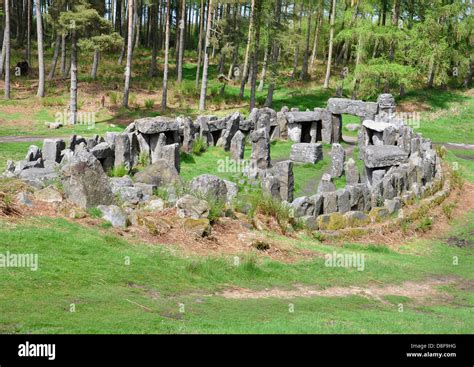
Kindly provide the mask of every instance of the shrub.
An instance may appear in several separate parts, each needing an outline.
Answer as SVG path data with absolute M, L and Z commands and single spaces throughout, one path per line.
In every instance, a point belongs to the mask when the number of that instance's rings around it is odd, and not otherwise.
M 87 209 L 87 213 L 88 213 L 90 217 L 95 218 L 101 218 L 103 214 L 102 213 L 100 209 L 96 207 L 95 207 Z
M 139 164 L 144 167 L 148 165 L 150 161 L 150 156 L 149 152 L 145 151 L 141 151 L 139 155 Z
M 129 173 L 128 172 L 127 168 L 123 165 L 119 165 L 121 166 L 114 166 L 113 168 L 109 169 L 107 173 L 109 177 L 122 177 Z
M 193 154 L 199 156 L 204 152 L 207 150 L 207 145 L 203 138 L 202 137 L 198 137 L 194 142 L 193 144 L 192 151 Z
M 416 227 L 416 230 L 424 233 L 428 231 L 432 228 L 433 222 L 431 218 L 429 217 L 424 217 L 418 224 Z
M 225 208 L 225 204 L 226 203 L 221 200 L 215 198 L 211 198 L 207 200 L 207 201 L 209 205 L 209 213 L 208 218 L 211 223 L 214 223 L 220 217 L 223 215 Z
M 110 92 L 109 95 L 110 101 L 113 105 L 117 105 L 119 98 L 118 94 L 115 92 Z
M 147 99 L 144 101 L 144 105 L 145 109 L 149 110 L 153 109 L 154 105 L 154 100 L 152 99 Z

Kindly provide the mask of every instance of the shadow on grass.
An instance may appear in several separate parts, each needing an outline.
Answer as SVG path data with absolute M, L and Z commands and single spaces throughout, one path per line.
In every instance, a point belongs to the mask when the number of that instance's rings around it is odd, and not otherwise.
M 469 97 L 463 95 L 458 91 L 454 91 L 436 88 L 431 89 L 422 89 L 408 92 L 403 98 L 397 98 L 398 102 L 414 100 L 426 102 L 430 107 L 438 109 L 443 109 L 448 108 L 451 103 L 461 103 L 469 100 Z

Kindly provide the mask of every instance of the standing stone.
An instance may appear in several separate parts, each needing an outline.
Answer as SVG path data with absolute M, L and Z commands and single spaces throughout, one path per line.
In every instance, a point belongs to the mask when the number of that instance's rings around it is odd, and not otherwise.
M 337 194 L 334 190 L 333 192 L 326 192 L 322 193 L 323 199 L 323 213 L 325 214 L 329 214 L 337 211 Z
M 136 182 L 154 186 L 155 187 L 160 187 L 168 185 L 172 185 L 180 182 L 180 178 L 175 166 L 169 164 L 166 160 L 162 159 L 158 159 L 157 161 L 148 166 L 143 170 L 136 173 L 134 177 Z
M 220 143 L 221 144 L 218 144 L 223 146 L 224 150 L 229 151 L 231 146 L 231 141 L 234 136 L 239 130 L 241 116 L 239 112 L 235 112 L 226 123 L 226 127 L 223 132 L 221 138 L 219 139 Z
M 343 140 L 342 139 L 342 116 L 338 114 L 333 114 L 331 118 L 332 118 L 331 125 L 332 123 L 332 132 L 331 143 L 338 143 Z
M 44 160 L 50 160 L 59 163 L 61 159 L 61 151 L 66 148 L 65 143 L 62 139 L 45 139 L 43 143 L 42 154 L 42 156 Z
M 42 158 L 42 154 L 40 149 L 35 145 L 30 145 L 30 146 L 26 155 L 25 160 L 28 161 L 37 161 L 38 159 Z
M 115 167 L 124 166 L 128 170 L 132 169 L 131 148 L 130 136 L 126 133 L 116 135 L 115 142 L 115 156 L 114 165 Z
M 160 159 L 162 158 L 162 151 L 164 147 L 166 144 L 166 136 L 163 132 L 159 134 L 155 134 L 150 136 L 150 142 L 151 158 L 151 162 L 154 163 Z
M 355 184 L 359 183 L 360 179 L 360 177 L 356 163 L 353 158 L 349 158 L 349 160 L 345 163 L 345 167 L 346 183 L 349 185 Z
M 140 150 L 139 143 L 137 138 L 137 134 L 133 133 L 126 133 L 129 137 L 130 145 L 130 158 L 131 166 L 132 168 L 137 166 L 139 162 L 139 156 Z
M 109 179 L 105 173 L 98 159 L 91 153 L 83 149 L 76 152 L 70 162 L 63 166 L 61 170 L 62 178 L 62 182 L 65 194 L 68 199 L 82 208 L 89 208 L 101 205 L 109 205 L 114 203 L 114 197 L 109 183 Z
M 287 127 L 288 133 L 288 138 L 292 141 L 296 143 L 297 143 L 301 142 L 302 132 L 302 125 L 299 123 L 288 123 Z
M 171 165 L 175 167 L 178 172 L 180 172 L 180 160 L 179 145 L 180 144 L 177 143 L 173 144 L 167 145 L 162 148 L 161 154 L 161 158 L 165 160 Z
M 323 174 L 317 190 L 318 194 L 326 192 L 331 192 L 336 190 L 336 187 L 332 181 L 332 177 L 330 174 L 326 173 L 324 174 Z
M 344 170 L 345 152 L 344 148 L 338 143 L 334 143 L 332 147 L 330 154 L 332 161 L 331 170 L 330 172 L 331 176 L 335 178 L 340 177 L 344 174 Z
M 336 191 L 337 196 L 337 200 L 338 212 L 343 213 L 345 213 L 351 210 L 350 196 L 350 192 L 347 189 L 343 188 L 345 189 L 340 189 Z
M 313 214 L 315 217 L 323 213 L 323 195 L 321 194 L 315 194 L 317 195 L 310 196 L 310 201 L 311 199 L 314 205 L 314 212 Z
M 147 165 L 151 163 L 150 145 L 149 140 L 149 135 L 141 134 L 136 132 L 136 136 L 139 147 L 140 153 L 140 155 L 145 156 L 147 157 L 147 161 L 146 163 Z
M 250 134 L 252 145 L 251 164 L 253 169 L 262 170 L 267 169 L 270 165 L 271 160 L 270 157 L 270 143 L 268 134 L 265 128 L 260 129 L 256 130 Z
M 232 159 L 237 162 L 239 162 L 244 159 L 245 141 L 245 136 L 240 130 L 236 132 L 231 141 L 230 148 L 230 153 L 231 159 Z
M 195 132 L 194 130 L 194 126 L 192 120 L 188 117 L 178 117 L 178 122 L 182 122 L 183 132 L 183 137 L 182 148 L 184 152 L 189 153 L 192 151 L 193 141 Z
M 288 122 L 286 116 L 286 112 L 288 112 L 288 107 L 284 106 L 279 113 L 278 111 L 277 114 L 277 122 L 280 132 L 280 136 L 283 140 L 288 138 Z
M 293 202 L 294 185 L 293 162 L 288 160 L 276 163 L 274 169 L 280 185 L 280 196 L 282 201 Z
M 291 208 L 293 211 L 294 217 L 299 218 L 299 217 L 308 216 L 313 216 L 314 214 L 315 207 L 314 206 L 314 201 L 310 198 L 306 196 L 302 196 L 304 197 L 299 197 L 295 199 L 294 200 L 291 204 Z

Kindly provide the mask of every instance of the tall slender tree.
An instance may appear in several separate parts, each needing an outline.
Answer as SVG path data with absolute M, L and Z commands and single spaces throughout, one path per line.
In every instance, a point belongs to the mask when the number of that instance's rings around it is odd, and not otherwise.
M 167 105 L 168 79 L 169 57 L 170 30 L 170 15 L 171 1 L 167 0 L 166 7 L 165 43 L 165 58 L 164 62 L 163 83 L 162 94 L 161 109 L 166 111 Z
M 5 60 L 4 64 L 5 72 L 5 76 L 4 95 L 5 99 L 10 99 L 10 49 L 11 45 L 10 34 L 10 9 L 9 0 L 4 1 L 5 19 L 5 31 L 4 29 L 5 34 L 4 38 L 5 48 L 4 55 L 5 53 Z
M 213 13 L 213 0 L 209 0 L 208 6 L 207 17 L 207 22 L 204 54 L 203 73 L 202 79 L 200 96 L 199 105 L 199 111 L 204 111 L 205 110 L 208 81 L 209 56 L 210 42 L 211 36 L 211 32 Z
M 38 87 L 37 96 L 42 98 L 45 94 L 45 69 L 44 60 L 43 37 L 43 28 L 42 23 L 41 7 L 40 0 L 36 0 L 35 3 L 37 23 L 37 39 L 38 61 Z
M 324 84 L 325 89 L 329 88 L 329 84 L 331 71 L 331 66 L 333 53 L 334 31 L 335 20 L 336 6 L 336 0 L 332 0 L 332 4 L 330 20 L 329 46 L 327 63 L 326 74 Z
M 129 105 L 129 94 L 131 77 L 132 59 L 133 35 L 134 13 L 134 0 L 128 0 L 128 24 L 127 47 L 127 59 L 125 71 L 125 81 L 124 90 L 123 101 L 122 105 L 127 109 Z
M 181 83 L 183 78 L 183 71 L 184 49 L 184 41 L 185 31 L 186 9 L 186 2 L 185 0 L 181 0 L 181 18 L 179 22 L 179 47 L 177 78 L 178 83 Z

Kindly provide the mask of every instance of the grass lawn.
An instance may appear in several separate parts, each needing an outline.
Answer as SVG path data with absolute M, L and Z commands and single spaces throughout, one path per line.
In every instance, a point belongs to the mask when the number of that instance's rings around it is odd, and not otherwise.
M 443 289 L 454 298 L 453 302 L 421 306 L 403 297 L 404 312 L 398 312 L 399 297 L 388 297 L 388 304 L 358 296 L 238 300 L 225 298 L 212 293 L 231 287 L 243 287 L 256 290 L 273 287 L 290 288 L 295 284 L 316 285 L 320 287 L 399 283 L 403 281 L 420 281 L 429 277 L 450 275 L 473 280 L 474 249 L 449 246 L 441 241 L 419 241 L 407 244 L 396 252 L 383 247 L 348 244 L 336 251 L 366 254 L 365 270 L 326 267 L 322 258 L 288 264 L 246 256 L 240 266 L 234 266 L 231 258 L 180 258 L 160 246 L 132 245 L 105 229 L 91 229 L 60 219 L 36 218 L 25 224 L 1 224 L 0 229 L 0 253 L 36 253 L 39 257 L 39 269 L 33 272 L 28 269 L 0 268 L 0 309 L 0 331 L 6 333 L 20 332 L 25 333 L 188 333 L 207 332 L 330 333 L 471 333 L 474 327 L 474 318 L 469 307 L 474 301 L 473 292 L 447 287 Z M 474 212 L 466 218 L 457 220 L 453 232 L 459 238 L 469 239 L 473 229 Z M 294 244 L 322 254 L 332 252 L 336 248 L 302 237 Z M 452 265 L 452 256 L 458 256 L 461 260 L 458 266 Z M 294 313 L 289 312 L 289 303 L 294 304 Z M 71 303 L 75 305 L 75 312 L 70 312 Z

